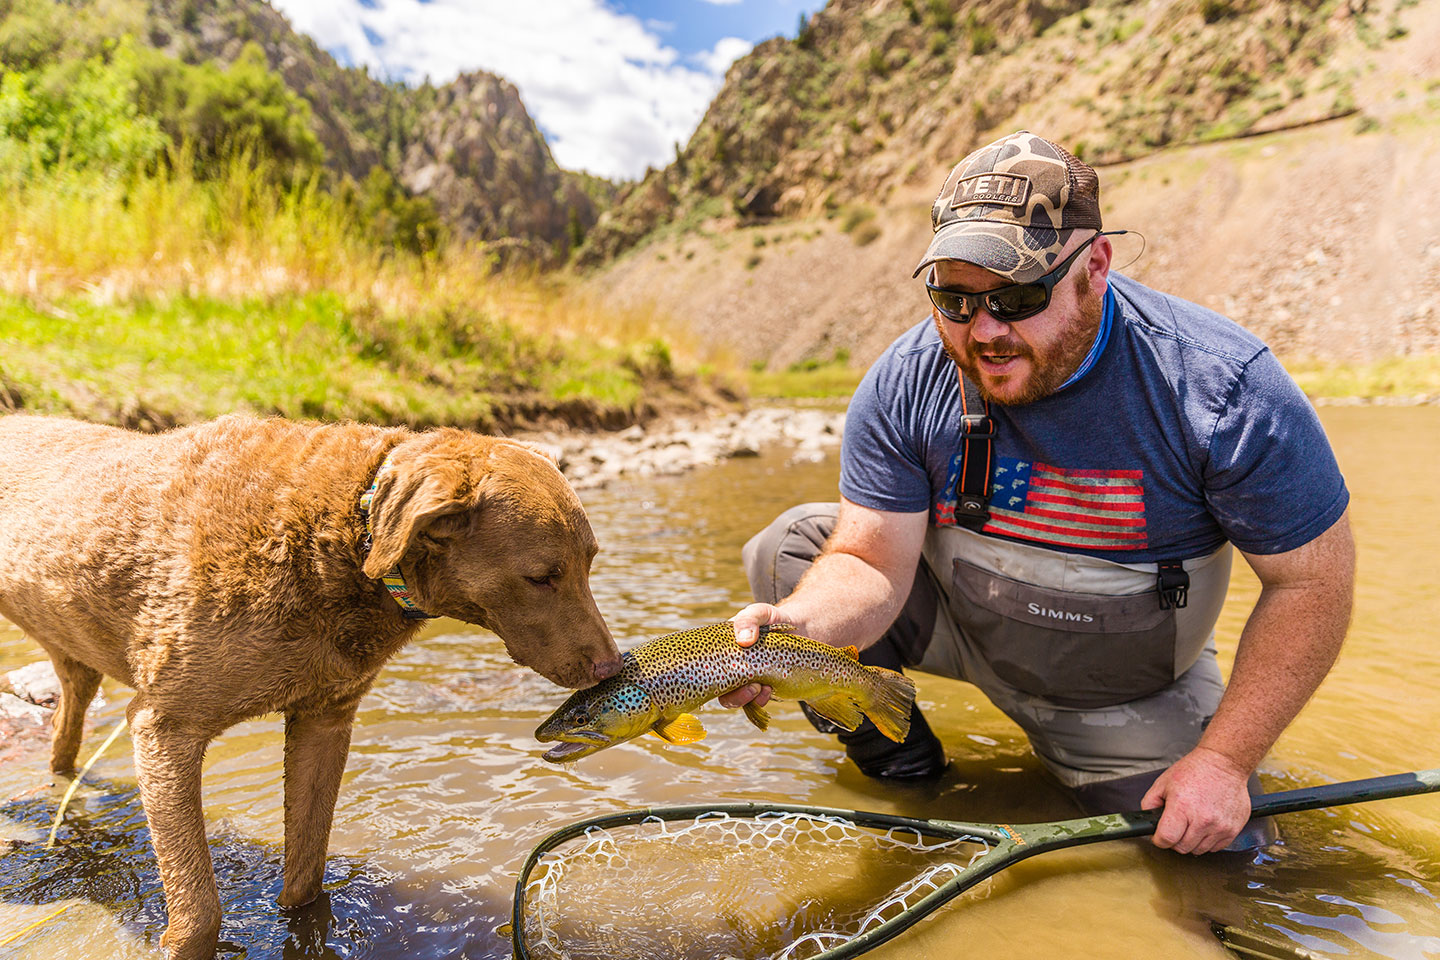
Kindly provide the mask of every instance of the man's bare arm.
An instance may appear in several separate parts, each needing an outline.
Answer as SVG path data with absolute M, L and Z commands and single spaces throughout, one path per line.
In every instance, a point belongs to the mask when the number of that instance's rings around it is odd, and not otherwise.
M 1354 586 L 1354 546 L 1347 515 L 1343 515 L 1327 532 L 1295 550 L 1273 555 L 1244 555 L 1261 581 L 1262 591 L 1240 637 L 1231 677 L 1215 715 L 1195 748 L 1161 775 L 1144 799 L 1146 808 L 1164 804 L 1166 811 L 1155 834 L 1155 844 L 1186 853 L 1202 853 L 1223 848 L 1242 828 L 1251 811 L 1245 782 L 1326 676 L 1337 657 L 1349 624 Z
M 835 528 L 820 555 L 790 595 L 776 604 L 749 604 L 734 617 L 737 639 L 743 646 L 754 642 L 760 626 L 776 623 L 791 623 L 800 633 L 837 646 L 852 645 L 863 648 L 877 641 L 893 622 L 907 598 L 920 557 L 928 522 L 928 512 L 894 513 L 864 507 L 842 498 Z M 758 697 L 761 705 L 768 699 L 768 689 L 752 684 L 719 698 L 724 706 L 740 706 Z

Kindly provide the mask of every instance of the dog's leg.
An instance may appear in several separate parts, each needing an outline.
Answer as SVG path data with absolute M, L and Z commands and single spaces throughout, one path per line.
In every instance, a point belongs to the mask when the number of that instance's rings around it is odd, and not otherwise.
M 283 907 L 295 907 L 311 902 L 320 894 L 326 852 L 335 804 L 348 751 L 356 704 L 351 704 L 343 710 L 318 714 L 296 711 L 286 713 L 284 776 L 285 817 L 284 886 L 278 902 Z
M 82 740 L 84 719 L 87 709 L 97 690 L 102 677 L 100 672 L 57 653 L 51 653 L 50 658 L 61 685 L 61 697 L 53 721 L 51 771 L 59 776 L 73 773 L 77 754 Z
M 134 749 L 136 774 L 165 893 L 169 924 L 162 940 L 170 960 L 207 960 L 213 956 L 218 940 L 221 913 L 211 858 L 205 834 L 201 794 L 201 764 L 209 737 L 169 720 L 146 702 L 143 694 L 137 694 L 128 711 Z

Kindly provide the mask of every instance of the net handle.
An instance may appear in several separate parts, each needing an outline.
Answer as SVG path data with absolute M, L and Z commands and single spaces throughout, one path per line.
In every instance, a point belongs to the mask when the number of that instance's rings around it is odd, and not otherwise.
M 1013 825 L 912 818 L 888 814 L 791 804 L 731 803 L 654 807 L 598 816 L 567 825 L 540 840 L 525 861 L 515 888 L 511 937 L 516 960 L 531 960 L 524 942 L 525 887 L 541 856 L 553 848 L 592 829 L 632 825 L 647 821 L 704 820 L 716 815 L 753 818 L 769 814 L 796 814 L 843 819 L 861 826 L 904 829 L 926 836 L 949 840 L 971 837 L 991 843 L 991 849 L 946 883 L 898 915 L 846 943 L 817 954 L 809 960 L 842 960 L 865 952 L 889 940 L 958 895 L 1014 863 L 1040 853 L 1107 840 L 1147 836 L 1155 832 L 1160 810 L 1103 815 L 1069 820 Z M 1252 816 L 1259 817 L 1440 791 L 1439 768 L 1258 795 L 1252 799 Z

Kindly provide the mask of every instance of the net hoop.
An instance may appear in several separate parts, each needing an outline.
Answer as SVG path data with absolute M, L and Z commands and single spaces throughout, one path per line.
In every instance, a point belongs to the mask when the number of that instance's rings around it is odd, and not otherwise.
M 915 819 L 879 813 L 797 805 L 742 803 L 649 808 L 595 817 L 563 827 L 541 840 L 528 856 L 516 884 L 511 924 L 512 944 L 516 960 L 533 960 L 525 940 L 527 895 L 538 890 L 543 895 L 549 872 L 537 882 L 530 879 L 537 868 L 556 863 L 546 856 L 557 847 L 582 836 L 607 856 L 615 852 L 609 828 L 628 826 L 656 826 L 661 836 L 674 837 L 730 820 L 759 824 L 756 833 L 802 821 L 845 828 L 861 827 L 880 832 L 873 837 L 893 846 L 930 854 L 964 843 L 982 843 L 988 846 L 1010 842 L 1012 835 L 993 825 Z M 971 876 L 975 862 L 985 859 L 984 851 L 971 858 L 971 865 L 941 864 L 933 866 L 894 891 L 865 915 L 857 932 L 812 931 L 792 942 L 773 960 L 794 960 L 801 956 L 816 960 L 853 956 L 886 941 L 962 891 L 961 883 Z M 539 942 L 556 955 L 562 955 L 560 945 L 543 933 Z M 691 825 L 672 830 L 668 824 L 688 820 Z M 814 954 L 800 954 L 802 946 L 822 951 Z M 928 890 L 920 901 L 910 904 L 909 898 Z M 548 882 L 559 883 L 562 870 Z

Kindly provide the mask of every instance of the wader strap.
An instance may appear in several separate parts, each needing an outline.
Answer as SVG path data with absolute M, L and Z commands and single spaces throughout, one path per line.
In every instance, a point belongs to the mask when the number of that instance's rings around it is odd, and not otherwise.
M 1162 561 L 1158 564 L 1157 589 L 1161 609 L 1184 608 L 1187 604 L 1190 579 L 1181 561 Z
M 961 463 L 956 492 L 955 520 L 957 524 L 978 532 L 990 519 L 989 504 L 995 424 L 989 413 L 988 403 L 981 397 L 979 391 L 962 373 L 960 379 L 962 405 L 961 432 Z

